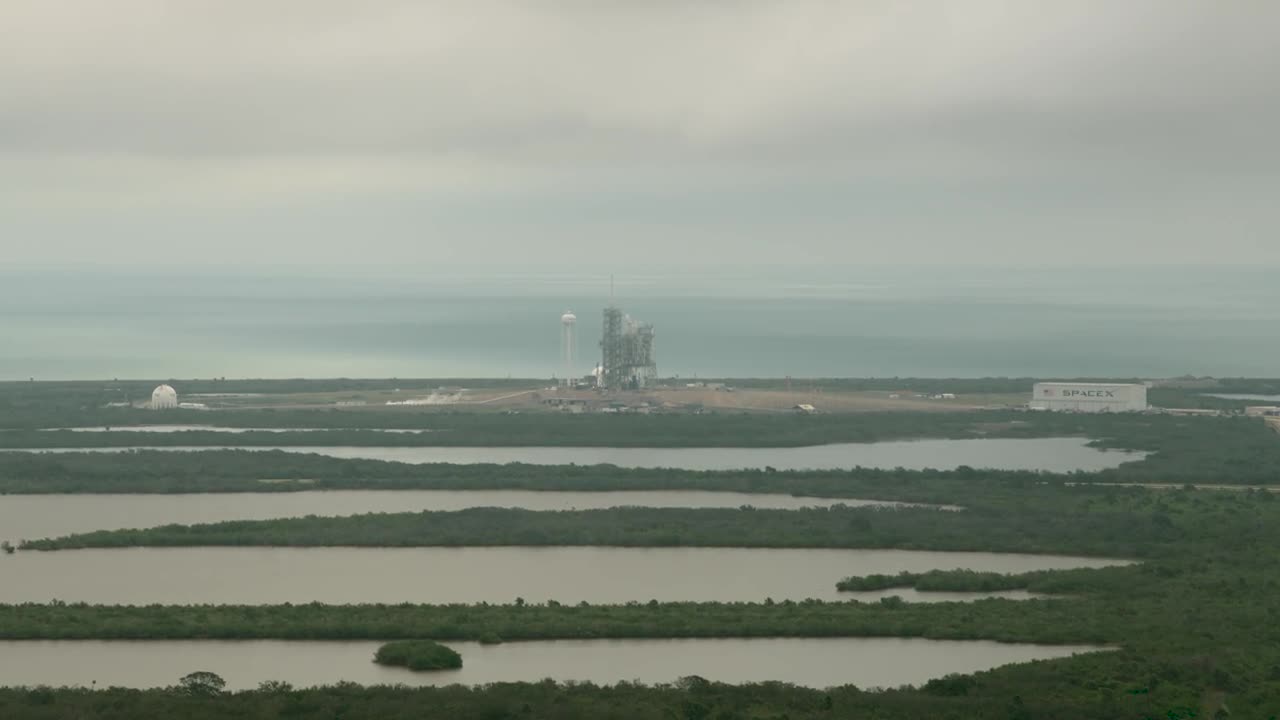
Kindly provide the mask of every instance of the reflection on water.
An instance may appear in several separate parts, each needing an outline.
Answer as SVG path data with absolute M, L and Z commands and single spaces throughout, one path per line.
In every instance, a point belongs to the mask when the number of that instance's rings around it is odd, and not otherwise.
M 316 454 L 349 459 L 373 459 L 417 464 L 432 463 L 523 463 L 543 465 L 584 464 L 610 464 L 622 467 L 664 467 L 697 470 L 725 470 L 772 467 L 779 470 L 872 468 L 951 469 L 961 466 L 1014 470 L 1040 470 L 1057 472 L 1096 471 L 1116 467 L 1124 462 L 1141 460 L 1146 453 L 1089 448 L 1087 440 L 1075 438 L 993 439 L 944 440 L 938 439 L 868 443 L 852 443 L 784 448 L 619 448 L 597 447 L 306 447 L 300 446 L 242 448 Z M 223 449 L 231 447 L 182 447 L 148 447 L 144 449 L 184 451 Z M 134 448 L 65 448 L 61 451 L 94 451 L 117 452 Z
M 835 582 L 847 576 L 964 568 L 1005 573 L 1124 564 L 1122 560 L 1017 554 L 883 550 L 807 549 L 558 547 L 368 548 L 146 548 L 44 552 L 26 551 L 0 558 L 0 603 L 64 601 L 115 604 L 262 604 L 319 602 L 332 603 L 512 603 L 518 595 L 531 602 L 622 603 L 629 601 L 755 601 L 811 598 L 829 600 L 858 599 L 859 593 L 838 593 Z
M 371 663 L 378 642 L 278 641 L 0 641 L 0 683 L 7 685 L 56 685 L 154 687 L 174 685 L 181 676 L 196 670 L 212 671 L 225 679 L 229 690 L 249 689 L 266 680 L 286 681 L 298 687 L 337 683 L 433 685 L 552 680 L 611 684 L 619 681 L 668 682 L 693 674 L 715 681 L 735 683 L 778 681 L 819 688 L 850 684 L 865 688 L 917 684 L 949 674 L 979 672 L 1005 664 L 1061 657 L 1102 649 L 1089 646 L 1048 646 L 989 642 L 886 638 L 767 638 L 761 639 L 593 640 L 518 642 L 487 646 L 469 642 L 447 642 L 463 656 L 464 668 L 455 671 L 418 673 Z

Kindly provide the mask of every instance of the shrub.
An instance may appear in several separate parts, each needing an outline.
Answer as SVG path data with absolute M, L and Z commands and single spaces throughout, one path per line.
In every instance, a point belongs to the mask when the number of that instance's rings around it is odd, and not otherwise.
M 462 658 L 457 652 L 450 648 L 430 640 L 410 640 L 393 642 L 382 645 L 375 654 L 374 661 L 379 664 L 405 667 L 414 671 L 427 671 L 451 669 L 458 669 L 462 667 Z

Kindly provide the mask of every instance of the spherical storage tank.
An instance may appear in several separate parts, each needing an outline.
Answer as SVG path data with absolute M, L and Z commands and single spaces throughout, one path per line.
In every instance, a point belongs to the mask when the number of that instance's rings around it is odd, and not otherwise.
M 571 311 L 567 311 L 562 317 L 561 320 L 564 325 L 570 325 L 575 324 L 577 319 L 575 314 Z
M 168 384 L 162 384 L 153 391 L 150 407 L 155 410 L 164 409 L 174 409 L 178 407 L 178 396 L 176 390 Z

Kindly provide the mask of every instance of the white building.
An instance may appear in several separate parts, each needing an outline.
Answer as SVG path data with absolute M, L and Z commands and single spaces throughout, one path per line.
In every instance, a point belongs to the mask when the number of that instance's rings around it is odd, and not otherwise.
M 1063 411 L 1096 413 L 1109 412 L 1141 412 L 1148 409 L 1147 386 L 1140 384 L 1075 383 L 1043 382 L 1034 384 L 1033 396 L 1029 406 L 1032 410 Z
M 149 407 L 154 410 L 171 409 L 176 409 L 179 405 L 177 392 L 174 388 L 166 384 L 162 384 L 153 390 L 151 401 Z

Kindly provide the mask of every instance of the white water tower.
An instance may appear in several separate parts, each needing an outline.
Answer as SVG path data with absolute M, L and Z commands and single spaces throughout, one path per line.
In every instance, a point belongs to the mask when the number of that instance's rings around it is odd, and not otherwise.
M 566 311 L 561 320 L 561 358 L 564 370 L 564 377 L 563 382 L 571 388 L 575 379 L 574 370 L 576 351 L 576 315 L 571 311 Z

